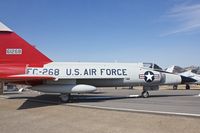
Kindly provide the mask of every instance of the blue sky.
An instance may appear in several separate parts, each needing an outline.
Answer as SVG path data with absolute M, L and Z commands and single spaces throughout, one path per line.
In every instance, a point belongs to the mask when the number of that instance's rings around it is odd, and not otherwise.
M 200 49 L 200 2 L 193 0 L 108 0 L 1 0 L 0 9 L 1 14 L 0 19 L 2 22 L 15 31 L 26 40 L 37 47 L 42 52 L 55 61 L 81 61 L 104 62 L 155 62 L 163 67 L 167 67 L 171 65 L 187 66 L 194 65 L 199 65 Z

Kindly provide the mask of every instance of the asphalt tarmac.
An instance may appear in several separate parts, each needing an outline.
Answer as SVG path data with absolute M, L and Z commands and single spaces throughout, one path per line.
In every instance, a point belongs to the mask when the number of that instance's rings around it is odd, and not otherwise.
M 151 91 L 149 98 L 140 98 L 141 90 L 139 86 L 133 90 L 125 88 L 120 88 L 116 89 L 111 87 L 112 88 L 98 88 L 97 92 L 90 94 L 76 94 L 72 95 L 72 99 L 70 103 L 66 104 L 72 106 L 90 107 L 101 109 L 115 110 L 124 111 L 128 111 L 146 113 L 167 114 L 174 115 L 178 115 L 191 116 L 200 117 L 200 91 L 197 86 L 193 86 L 193 90 L 183 90 L 185 89 L 173 90 L 167 89 L 163 87 L 158 91 Z M 37 92 L 29 91 L 19 94 L 9 94 L 5 96 L 10 99 L 26 99 L 34 101 L 58 104 L 61 104 L 61 102 L 58 95 L 51 95 L 39 93 Z
M 137 96 L 141 93 L 141 88 L 135 88 L 132 90 L 125 88 L 120 88 L 116 89 L 112 88 L 99 88 L 97 93 L 80 95 L 79 94 L 73 95 L 71 103 L 61 103 L 58 95 L 52 95 L 40 93 L 32 91 L 27 91 L 19 94 L 17 93 L 8 93 L 5 95 L 0 97 L 0 129 L 1 133 L 18 132 L 22 133 L 27 132 L 81 132 L 85 133 L 90 132 L 113 132 L 117 133 L 124 132 L 138 132 L 142 133 L 149 132 L 157 133 L 178 132 L 185 133 L 187 132 L 198 133 L 200 130 L 199 124 L 200 120 L 200 99 L 199 95 L 200 91 L 198 87 L 193 87 L 192 90 L 172 90 L 168 87 L 162 87 L 160 91 L 150 92 L 151 97 L 143 99 Z
M 191 116 L 200 117 L 200 90 L 166 90 L 154 91 L 150 92 L 151 97 L 147 98 L 143 98 L 139 97 L 139 96 L 141 92 L 140 90 L 126 90 L 122 89 L 116 90 L 103 89 L 98 93 L 102 93 L 97 95 L 93 95 L 75 96 L 74 99 L 75 99 L 73 104 L 72 102 L 70 105 L 86 107 L 93 107 L 112 110 L 131 111 L 135 112 L 148 113 L 163 114 L 174 115 L 178 115 Z

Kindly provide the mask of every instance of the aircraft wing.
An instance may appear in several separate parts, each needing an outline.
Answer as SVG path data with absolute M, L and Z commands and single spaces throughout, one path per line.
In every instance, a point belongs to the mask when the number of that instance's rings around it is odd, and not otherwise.
M 10 75 L 5 77 L 0 77 L 0 79 L 7 80 L 24 81 L 31 80 L 56 80 L 56 78 L 52 76 L 40 75 Z

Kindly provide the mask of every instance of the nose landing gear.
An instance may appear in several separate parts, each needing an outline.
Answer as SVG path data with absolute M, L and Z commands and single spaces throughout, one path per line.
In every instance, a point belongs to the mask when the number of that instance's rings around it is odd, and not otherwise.
M 147 91 L 143 91 L 141 95 L 143 98 L 148 98 L 149 96 L 149 92 Z

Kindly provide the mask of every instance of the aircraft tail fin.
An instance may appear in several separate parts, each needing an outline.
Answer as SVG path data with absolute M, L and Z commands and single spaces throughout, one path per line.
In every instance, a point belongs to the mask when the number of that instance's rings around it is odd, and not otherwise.
M 173 73 L 175 66 L 172 66 L 168 68 L 167 67 L 166 72 Z
M 19 36 L 9 28 L 2 23 L 0 21 L 0 64 L 25 64 L 31 66 L 40 66 L 50 62 L 52 62 L 53 61 L 39 51 L 33 46 L 27 42 Z

